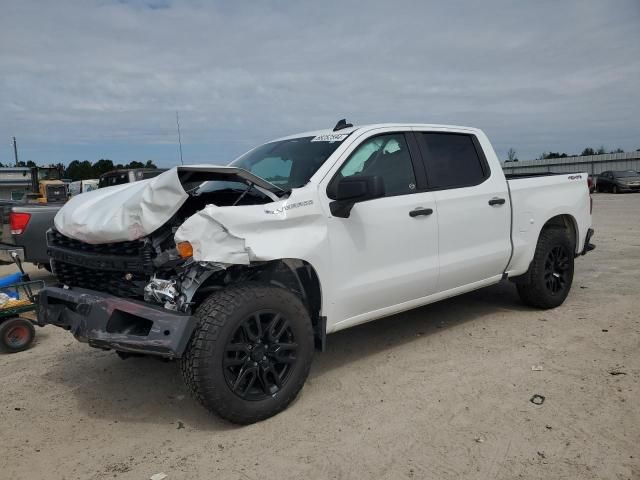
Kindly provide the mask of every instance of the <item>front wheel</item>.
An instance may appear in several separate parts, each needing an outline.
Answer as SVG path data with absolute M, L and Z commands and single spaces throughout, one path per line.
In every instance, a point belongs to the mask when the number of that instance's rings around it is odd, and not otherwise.
M 295 398 L 305 383 L 311 364 L 314 346 L 312 324 L 306 308 L 296 295 L 285 289 L 265 284 L 255 284 L 248 283 L 217 291 L 205 299 L 195 313 L 198 323 L 186 352 L 181 360 L 181 368 L 185 382 L 193 394 L 205 408 L 236 424 L 249 424 L 266 419 L 284 410 Z
M 566 298 L 571 288 L 574 271 L 574 246 L 565 229 L 559 228 L 548 228 L 541 232 L 534 256 L 529 269 L 529 283 L 517 283 L 517 290 L 523 302 L 528 305 L 539 308 L 547 309 L 554 308 L 562 304 Z
M 619 192 L 619 190 L 617 186 L 615 184 L 612 188 L 612 193 L 614 194 L 618 194 Z

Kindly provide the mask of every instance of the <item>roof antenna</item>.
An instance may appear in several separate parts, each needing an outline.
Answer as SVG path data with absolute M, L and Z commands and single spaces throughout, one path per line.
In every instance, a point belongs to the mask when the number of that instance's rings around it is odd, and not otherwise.
M 333 129 L 334 132 L 337 131 L 347 128 L 353 127 L 353 124 L 349 123 L 346 122 L 346 119 L 342 119 L 340 120 L 339 120 Z
M 179 152 L 181 165 L 184 165 L 183 160 L 182 150 L 181 137 L 180 127 L 179 120 L 179 115 L 177 110 L 176 112 L 176 120 L 178 136 L 179 148 Z

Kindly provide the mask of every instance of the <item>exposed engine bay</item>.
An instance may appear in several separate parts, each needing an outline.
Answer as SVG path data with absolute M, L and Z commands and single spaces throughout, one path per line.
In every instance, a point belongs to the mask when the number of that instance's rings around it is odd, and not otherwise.
M 175 233 L 185 220 L 209 205 L 221 207 L 259 205 L 270 203 L 280 198 L 275 191 L 285 198 L 289 195 L 275 187 L 268 190 L 248 179 L 236 177 L 231 180 L 210 180 L 211 172 L 186 171 L 182 173 L 180 180 L 187 197 L 175 214 L 152 233 L 137 239 L 118 242 L 95 244 L 68 237 L 55 229 L 48 231 L 48 244 L 54 272 L 61 283 L 70 287 L 77 286 L 110 293 L 122 297 L 144 300 L 174 311 L 188 312 L 196 293 L 204 294 L 214 288 L 220 288 L 240 273 L 229 264 L 197 261 L 191 256 L 181 256 L 176 246 Z M 246 268 L 241 275 L 247 275 Z M 208 288 L 202 288 L 206 282 Z

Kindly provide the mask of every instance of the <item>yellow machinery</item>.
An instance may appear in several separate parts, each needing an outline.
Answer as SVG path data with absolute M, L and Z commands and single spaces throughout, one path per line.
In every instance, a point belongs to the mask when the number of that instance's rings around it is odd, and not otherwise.
M 65 202 L 67 199 L 67 185 L 61 179 L 61 173 L 59 168 L 55 167 L 32 167 L 31 172 L 33 193 L 29 195 L 37 198 L 38 203 L 54 203 Z

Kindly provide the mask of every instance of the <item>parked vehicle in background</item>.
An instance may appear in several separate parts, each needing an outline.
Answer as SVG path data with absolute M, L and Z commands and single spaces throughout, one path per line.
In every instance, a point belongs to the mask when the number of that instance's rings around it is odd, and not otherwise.
M 52 203 L 65 203 L 68 197 L 67 184 L 62 181 L 62 173 L 60 167 L 31 167 L 32 193 L 27 194 L 27 198 L 35 199 L 39 203 L 47 204 Z
M 640 173 L 632 170 L 627 170 L 625 171 L 606 171 L 598 175 L 596 186 L 596 191 L 601 192 L 607 192 L 616 193 L 640 191 Z
M 53 226 L 54 218 L 63 203 L 51 203 L 44 205 L 22 202 L 1 202 L 0 207 L 2 220 L 2 243 L 0 243 L 0 264 L 5 264 L 13 261 L 11 254 L 15 251 L 22 260 L 50 269 L 49 256 L 47 252 L 46 237 L 46 231 Z M 71 183 L 80 183 L 85 192 L 92 190 L 101 185 L 127 183 L 134 182 L 146 178 L 151 178 L 165 171 L 165 169 L 130 169 L 126 170 L 118 170 L 104 174 L 99 180 L 86 180 Z M 64 185 L 64 199 L 67 200 L 66 185 Z
M 62 287 L 47 287 L 39 293 L 39 325 L 58 325 L 92 347 L 115 350 L 121 357 L 139 353 L 180 360 L 184 380 L 194 395 L 207 409 L 233 422 L 244 424 L 263 420 L 285 409 L 300 391 L 309 373 L 314 347 L 324 348 L 327 334 L 510 279 L 526 305 L 548 309 L 561 305 L 569 293 L 574 273 L 574 258 L 591 250 L 591 205 L 586 173 L 506 176 L 486 134 L 475 128 L 429 125 L 388 124 L 354 127 L 341 120 L 334 129 L 295 135 L 260 145 L 225 167 L 206 165 L 176 167 L 147 182 L 98 190 L 69 201 L 59 212 L 47 237 L 52 265 Z
M 6 242 L 0 246 L 0 260 L 8 264 L 11 260 L 11 253 L 16 252 L 21 260 L 30 262 L 50 270 L 46 241 L 46 231 L 53 226 L 53 220 L 61 205 L 53 205 L 23 204 L 13 206 L 9 214 L 9 229 L 10 235 Z M 3 232 L 6 227 L 3 225 Z
M 141 180 L 152 178 L 167 170 L 165 169 L 147 169 L 144 168 L 140 169 L 121 169 L 108 172 L 100 176 L 99 183 L 99 188 L 135 182 Z
M 82 180 L 71 182 L 69 184 L 69 196 L 76 196 L 76 195 L 97 189 L 99 184 L 99 179 L 88 179 L 86 180 Z

